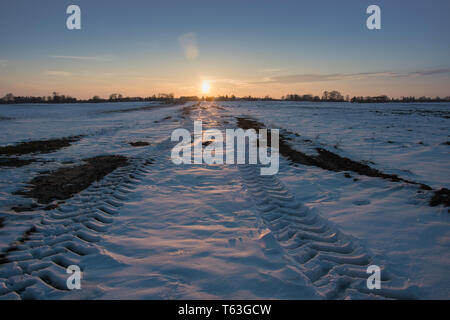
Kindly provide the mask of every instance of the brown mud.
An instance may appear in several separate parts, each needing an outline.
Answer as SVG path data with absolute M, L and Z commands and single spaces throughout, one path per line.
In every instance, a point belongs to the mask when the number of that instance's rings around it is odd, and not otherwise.
M 430 206 L 434 206 L 443 205 L 446 207 L 449 207 L 450 205 L 450 190 L 446 188 L 442 188 L 442 189 L 435 191 L 430 201 Z
M 318 167 L 322 169 L 336 172 L 347 171 L 351 171 L 361 175 L 380 178 L 396 182 L 402 182 L 419 186 L 420 189 L 429 191 L 433 190 L 430 186 L 420 183 L 402 178 L 397 175 L 384 173 L 377 169 L 371 167 L 366 164 L 341 156 L 323 148 L 316 148 L 318 155 L 308 155 L 291 147 L 289 143 L 291 139 L 280 132 L 279 149 L 280 154 L 293 163 Z M 450 191 L 445 188 L 433 192 L 434 193 L 428 205 L 432 206 L 443 205 L 447 207 L 450 206 Z M 264 124 L 252 119 L 238 117 L 237 122 L 238 126 L 245 130 L 251 129 L 258 130 L 265 128 Z M 268 144 L 270 147 L 270 136 L 268 136 Z M 286 130 L 279 130 L 287 132 Z
M 29 164 L 35 161 L 36 160 L 29 159 L 25 160 L 14 157 L 7 158 L 9 157 L 0 157 L 0 167 L 21 167 Z
M 0 146 L 0 155 L 5 155 L 9 156 L 14 155 L 22 155 L 34 153 L 42 153 L 40 154 L 50 153 L 69 146 L 73 143 L 80 140 L 83 136 L 74 136 L 63 138 L 58 139 L 42 140 L 23 142 L 15 145 L 7 146 Z
M 7 257 L 9 253 L 15 251 L 19 250 L 19 246 L 29 240 L 32 234 L 37 232 L 36 227 L 32 227 L 26 231 L 19 239 L 2 252 L 0 252 L 0 265 L 3 264 L 10 262 Z
M 154 105 L 138 107 L 126 109 L 110 110 L 104 111 L 101 113 L 107 113 L 105 114 L 112 113 L 125 113 L 139 111 L 144 111 L 153 110 L 157 108 L 160 108 L 165 107 L 172 106 L 175 104 L 169 103 L 168 103 L 164 105 Z
M 28 183 L 30 187 L 26 190 L 18 191 L 14 194 L 21 195 L 35 199 L 41 204 L 49 204 L 56 200 L 66 200 L 90 186 L 94 182 L 100 180 L 107 175 L 116 169 L 127 165 L 128 161 L 126 157 L 122 156 L 113 155 L 111 156 L 99 156 L 82 160 L 86 163 L 85 164 L 59 169 L 46 174 L 42 174 L 34 178 Z
M 147 142 L 141 141 L 137 141 L 135 142 L 129 142 L 130 145 L 134 147 L 140 147 L 147 146 L 150 144 Z

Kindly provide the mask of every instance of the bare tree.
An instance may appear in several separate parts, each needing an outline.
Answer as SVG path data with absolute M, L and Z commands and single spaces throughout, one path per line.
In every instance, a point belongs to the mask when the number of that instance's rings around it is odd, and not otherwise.
M 14 101 L 14 97 L 15 98 L 13 94 L 11 93 L 9 93 L 5 95 L 3 99 L 4 100 L 8 102 Z

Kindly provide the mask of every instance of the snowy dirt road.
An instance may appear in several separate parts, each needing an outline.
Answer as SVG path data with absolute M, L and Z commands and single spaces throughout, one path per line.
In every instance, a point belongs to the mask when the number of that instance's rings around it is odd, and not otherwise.
M 236 117 L 254 118 L 272 128 L 285 128 L 299 135 L 291 142 L 293 148 L 312 153 L 317 145 L 359 161 L 370 160 L 375 168 L 435 187 L 448 187 L 448 135 L 448 118 L 442 117 L 442 112 L 428 113 L 414 111 L 412 119 L 398 111 L 400 106 L 380 110 L 384 118 L 379 122 L 366 114 L 371 111 L 348 108 L 354 119 L 343 119 L 333 104 L 322 107 L 285 105 L 284 115 L 277 116 L 280 105 L 267 103 L 263 107 L 253 103 L 204 103 L 140 109 L 133 104 L 67 107 L 42 106 L 42 110 L 22 105 L 22 110 L 0 109 L 5 129 L 2 145 L 24 141 L 83 135 L 81 140 L 68 147 L 52 153 L 24 156 L 38 161 L 19 168 L 0 168 L 1 185 L 0 204 L 0 299 L 118 299 L 125 298 L 148 299 L 255 299 L 259 298 L 290 299 L 449 298 L 450 282 L 447 272 L 450 262 L 450 220 L 447 208 L 427 206 L 431 193 L 412 185 L 349 173 L 354 179 L 347 178 L 343 173 L 294 164 L 281 156 L 279 173 L 275 176 L 261 176 L 258 165 L 175 165 L 170 158 L 173 143 L 169 136 L 175 128 L 193 129 L 193 120 L 202 120 L 204 128 L 236 129 Z M 128 165 L 118 169 L 53 209 L 16 212 L 10 208 L 18 204 L 28 206 L 32 200 L 12 193 L 40 173 L 79 163 L 80 159 L 103 154 L 122 155 L 129 159 Z M 68 265 L 79 265 L 83 272 L 82 289 L 70 291 L 66 285 Z M 374 263 L 382 268 L 381 290 L 368 290 L 366 268 Z M 402 118 L 391 137 L 379 127 L 382 121 L 391 120 L 385 113 Z M 422 117 L 421 144 L 411 142 L 410 124 L 417 123 L 417 117 Z M 129 141 L 149 141 L 149 146 L 132 147 Z M 339 132 L 340 142 L 336 149 L 332 131 Z M 338 125 L 326 127 L 330 115 Z M 388 140 L 402 145 L 394 150 Z M 69 112 L 73 118 L 70 127 L 66 119 Z M 357 125 L 355 129 L 337 130 Z

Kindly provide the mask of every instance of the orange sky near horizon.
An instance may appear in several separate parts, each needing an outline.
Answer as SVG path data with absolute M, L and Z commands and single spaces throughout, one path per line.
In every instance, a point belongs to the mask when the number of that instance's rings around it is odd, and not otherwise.
M 259 97 L 269 96 L 275 98 L 279 98 L 287 94 L 310 94 L 322 96 L 323 91 L 339 90 L 343 95 L 358 96 L 373 96 L 385 94 L 391 97 L 412 96 L 444 97 L 450 95 L 448 84 L 449 80 L 447 74 L 431 77 L 424 75 L 387 75 L 379 74 L 358 76 L 345 75 L 341 76 L 337 75 L 327 79 L 315 79 L 309 82 L 305 79 L 295 83 L 284 82 L 282 72 L 275 71 L 262 74 L 256 70 L 251 74 L 241 74 L 233 80 L 227 72 L 218 76 L 208 73 L 172 74 L 159 78 L 148 76 L 123 72 L 113 72 L 93 71 L 89 72 L 49 71 L 43 71 L 29 72 L 25 75 L 14 73 L 6 77 L 0 77 L 0 97 L 10 92 L 17 96 L 48 96 L 55 92 L 83 99 L 91 98 L 95 95 L 106 98 L 113 93 L 119 93 L 125 96 L 138 96 L 145 97 L 160 93 L 174 93 L 176 97 L 181 96 L 205 96 L 234 95 L 240 97 L 249 95 Z M 202 90 L 203 81 L 209 81 L 210 88 L 207 93 Z M 305 78 L 314 78 L 309 73 Z

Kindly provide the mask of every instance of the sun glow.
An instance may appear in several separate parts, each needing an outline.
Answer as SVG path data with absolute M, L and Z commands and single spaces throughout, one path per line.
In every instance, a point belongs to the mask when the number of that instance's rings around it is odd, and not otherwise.
M 202 93 L 206 94 L 209 93 L 210 89 L 210 85 L 209 81 L 205 80 L 206 81 L 203 81 L 201 89 L 202 89 Z

